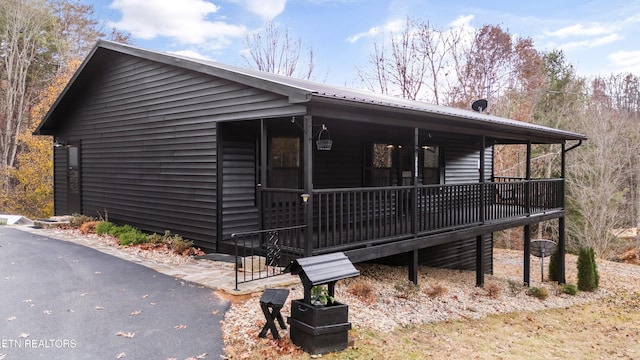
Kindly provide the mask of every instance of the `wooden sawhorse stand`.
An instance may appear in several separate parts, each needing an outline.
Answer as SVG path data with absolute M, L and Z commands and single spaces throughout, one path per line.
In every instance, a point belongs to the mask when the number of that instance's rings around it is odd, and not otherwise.
M 260 299 L 260 305 L 266 319 L 266 323 L 259 334 L 259 337 L 265 338 L 270 329 L 275 340 L 280 338 L 275 322 L 277 320 L 282 329 L 287 329 L 283 318 L 280 312 L 289 294 L 289 290 L 283 289 L 266 289 Z

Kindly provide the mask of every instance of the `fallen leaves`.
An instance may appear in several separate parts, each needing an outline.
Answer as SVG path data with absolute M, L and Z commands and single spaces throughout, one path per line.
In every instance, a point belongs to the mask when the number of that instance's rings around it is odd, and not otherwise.
M 141 310 L 137 310 L 130 313 L 131 316 L 136 316 L 141 314 L 142 312 Z
M 177 325 L 173 328 L 181 330 L 183 329 L 186 329 L 187 327 L 187 325 L 181 324 L 179 325 Z
M 117 336 L 128 338 L 133 338 L 135 335 L 135 333 L 129 332 L 125 333 L 125 332 L 120 331 L 116 333 L 116 337 Z
M 10 316 L 12 317 L 7 318 L 7 321 L 12 321 L 16 319 L 16 317 L 14 316 Z
M 127 355 L 123 352 L 119 354 L 116 356 L 116 359 L 121 359 L 125 357 Z
M 95 309 L 98 310 L 104 310 L 104 307 L 100 306 L 95 306 Z
M 21 333 L 19 336 L 19 338 L 26 338 L 30 336 L 30 334 L 28 333 Z

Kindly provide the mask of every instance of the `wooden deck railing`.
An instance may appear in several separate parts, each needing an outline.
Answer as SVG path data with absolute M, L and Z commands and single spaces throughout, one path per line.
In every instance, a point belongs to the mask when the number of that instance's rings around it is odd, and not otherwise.
M 314 190 L 310 204 L 306 211 L 311 211 L 313 223 L 307 230 L 313 232 L 313 248 L 315 252 L 343 250 L 361 246 L 366 246 L 470 226 L 492 221 L 538 213 L 563 207 L 563 179 L 526 180 L 518 179 L 497 179 L 493 182 L 441 185 L 350 188 Z M 302 190 L 261 189 L 261 198 L 264 229 L 304 224 L 304 207 L 300 197 Z

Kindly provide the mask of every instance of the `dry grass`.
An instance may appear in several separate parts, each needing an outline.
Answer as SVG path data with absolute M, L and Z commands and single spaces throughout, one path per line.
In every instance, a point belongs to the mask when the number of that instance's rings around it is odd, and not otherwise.
M 441 297 L 447 294 L 448 290 L 447 288 L 439 284 L 432 286 L 424 290 L 424 293 L 431 298 L 436 298 Z
M 495 299 L 499 297 L 501 293 L 501 289 L 499 285 L 495 283 L 491 282 L 484 285 L 484 288 L 487 293 L 487 295 L 491 298 Z
M 357 297 L 362 302 L 370 304 L 375 303 L 377 299 L 372 285 L 368 281 L 359 279 L 349 284 L 347 291 L 351 294 Z
M 640 294 L 619 294 L 614 298 L 601 299 L 594 303 L 567 308 L 534 312 L 521 312 L 491 316 L 477 320 L 462 320 L 412 326 L 398 329 L 389 336 L 364 329 L 354 329 L 350 336 L 355 340 L 354 347 L 340 353 L 323 355 L 323 359 L 374 359 L 383 354 L 385 359 L 588 359 L 604 359 L 614 358 L 635 359 L 640 358 Z

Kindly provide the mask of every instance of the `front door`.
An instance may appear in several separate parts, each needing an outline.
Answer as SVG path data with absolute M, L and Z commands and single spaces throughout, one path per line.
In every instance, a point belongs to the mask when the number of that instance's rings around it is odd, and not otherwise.
M 82 210 L 81 205 L 81 178 L 80 155 L 80 150 L 78 145 L 69 145 L 67 148 L 67 153 L 68 167 L 67 174 L 68 214 L 81 214 Z

